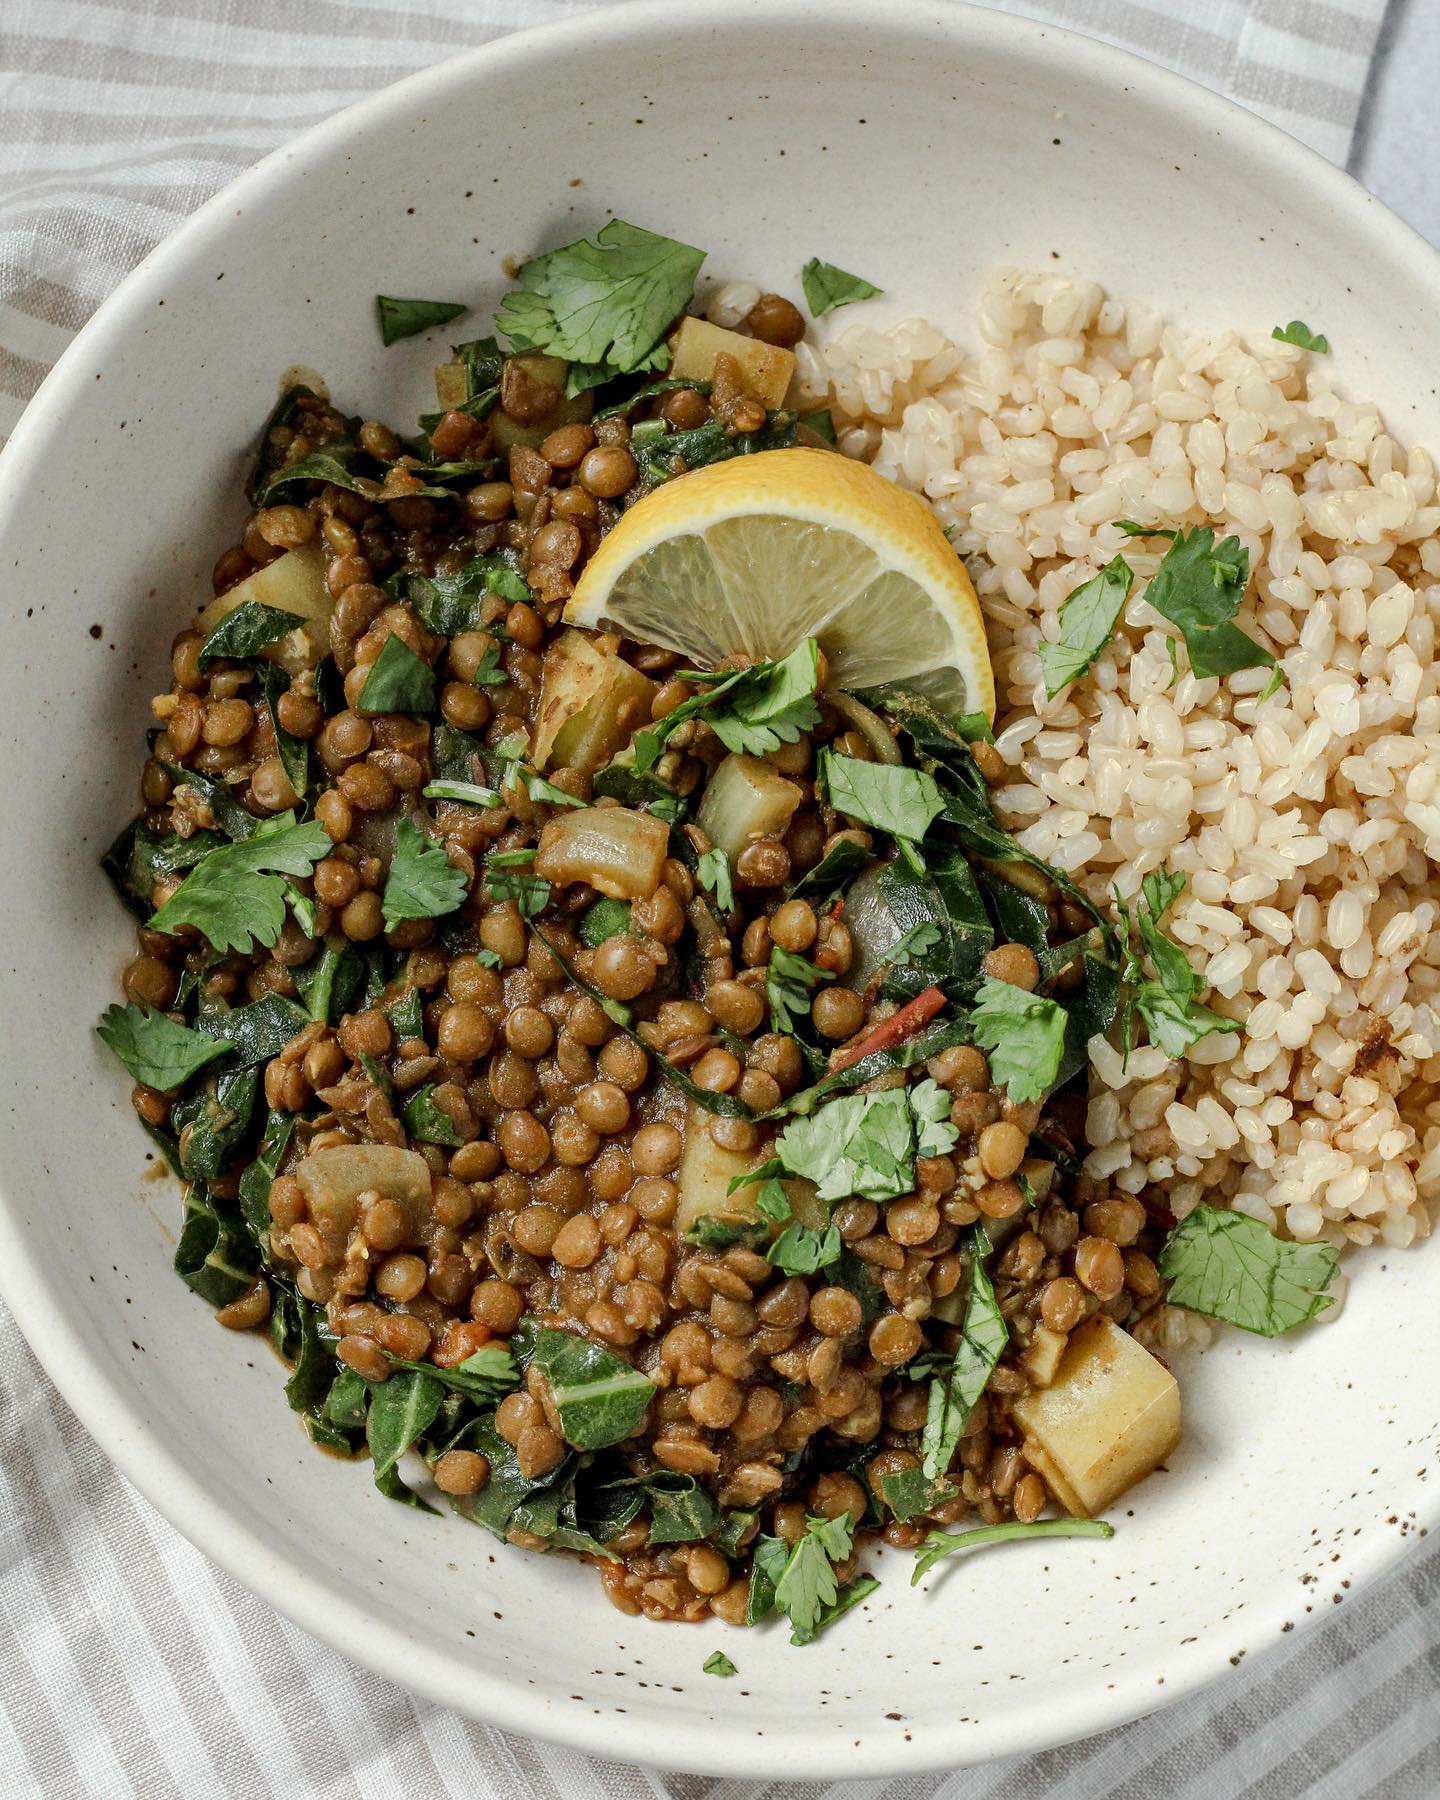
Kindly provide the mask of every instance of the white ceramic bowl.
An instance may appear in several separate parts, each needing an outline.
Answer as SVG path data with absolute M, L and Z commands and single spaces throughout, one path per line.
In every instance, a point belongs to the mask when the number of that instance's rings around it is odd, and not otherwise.
M 130 936 L 95 859 L 133 807 L 147 700 L 240 512 L 236 477 L 282 368 L 319 366 L 343 402 L 405 420 L 422 407 L 434 339 L 382 351 L 371 314 L 375 291 L 474 297 L 481 317 L 504 285 L 500 261 L 596 227 L 609 211 L 708 248 L 710 271 L 796 289 L 799 264 L 816 253 L 884 284 L 872 318 L 919 310 L 965 334 L 982 271 L 1003 261 L 1073 270 L 1203 327 L 1265 328 L 1299 314 L 1330 335 L 1342 381 L 1382 402 L 1399 431 L 1440 446 L 1433 364 L 1440 271 L 1434 255 L 1340 173 L 1245 113 L 1128 56 L 1008 17 L 956 7 L 665 0 L 527 33 L 413 78 L 329 122 L 237 181 L 132 275 L 82 335 L 35 399 L 0 467 L 0 550 L 10 617 L 0 688 L 8 789 L 0 895 L 13 940 L 6 958 L 0 1281 L 31 1342 L 77 1412 L 124 1471 L 198 1546 L 301 1625 L 419 1692 L 508 1727 L 651 1763 L 740 1774 L 858 1776 L 1031 1750 L 1131 1718 L 1264 1648 L 1393 1561 L 1416 1523 L 1434 1522 L 1435 1383 L 1406 1375 L 1440 1357 L 1433 1251 L 1360 1258 L 1344 1319 L 1273 1346 L 1233 1335 L 1182 1369 L 1188 1427 L 1180 1454 L 1121 1508 L 1113 1541 L 1009 1546 L 980 1554 L 912 1593 L 907 1556 L 880 1557 L 881 1593 L 812 1648 L 792 1650 L 783 1632 L 664 1628 L 620 1616 L 578 1563 L 502 1551 L 478 1529 L 394 1507 L 352 1468 L 312 1452 L 283 1405 L 280 1367 L 258 1342 L 220 1332 L 170 1272 L 177 1194 L 139 1179 L 145 1151 L 120 1074 L 92 1035 Z M 740 1666 L 738 1680 L 703 1678 L 700 1663 L 721 1644 Z

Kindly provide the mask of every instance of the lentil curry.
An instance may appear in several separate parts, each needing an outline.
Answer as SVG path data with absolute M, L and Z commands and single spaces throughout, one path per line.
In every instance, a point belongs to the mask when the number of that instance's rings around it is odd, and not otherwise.
M 1278 1243 L 1242 1215 L 1213 1211 L 1193 1228 L 1081 1174 L 1086 1046 L 1097 1034 L 1226 1029 L 1176 974 L 1161 920 L 1177 889 L 1147 879 L 1137 938 L 999 824 L 986 785 L 1000 773 L 983 713 L 951 720 L 903 684 L 857 695 L 833 690 L 815 637 L 775 661 L 691 670 L 670 650 L 565 626 L 561 614 L 600 539 L 655 488 L 716 460 L 833 441 L 824 414 L 801 420 L 783 404 L 804 316 L 781 295 L 763 295 L 736 332 L 684 317 L 700 253 L 617 226 L 526 266 L 490 337 L 457 347 L 418 441 L 341 413 L 318 387 L 290 387 L 264 429 L 243 532 L 214 568 L 215 598 L 176 640 L 140 782 L 143 808 L 105 858 L 139 936 L 102 1034 L 134 1078 L 133 1107 L 186 1186 L 176 1269 L 230 1329 L 266 1331 L 292 1368 L 285 1393 L 317 1445 L 370 1458 L 384 1494 L 430 1511 L 429 1493 L 521 1548 L 578 1552 L 624 1613 L 747 1624 L 779 1611 L 803 1643 L 874 1588 L 857 1563 L 866 1535 L 934 1558 L 994 1536 L 1109 1533 L 1090 1517 L 1171 1451 L 1180 1432 L 1177 1386 L 1153 1352 L 1164 1296 L 1269 1331 L 1320 1310 L 1334 1253 Z M 611 312 L 599 342 L 564 325 L 564 259 L 573 253 L 604 286 Z M 1246 1226 L 1261 1233 L 1275 1264 L 1263 1306 L 1236 1298 Z M 875 290 L 817 263 L 804 284 L 817 311 Z M 384 299 L 387 343 L 461 309 Z M 624 257 L 644 253 L 652 281 L 639 301 Z

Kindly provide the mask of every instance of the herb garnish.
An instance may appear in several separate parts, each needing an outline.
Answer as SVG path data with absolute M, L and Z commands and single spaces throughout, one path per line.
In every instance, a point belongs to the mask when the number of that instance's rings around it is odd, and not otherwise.
M 514 851 L 490 853 L 485 862 L 485 880 L 491 899 L 500 905 L 513 900 L 523 918 L 529 919 L 538 916 L 549 903 L 551 889 L 550 882 L 532 873 L 536 852 L 533 847 Z
M 386 347 L 437 326 L 449 323 L 469 310 L 465 304 L 376 295 L 376 308 L 383 343 Z
M 1134 573 L 1123 557 L 1118 555 L 1097 574 L 1071 592 L 1060 608 L 1058 642 L 1043 641 L 1038 648 L 1048 698 L 1054 698 L 1066 685 L 1085 672 L 1109 641 L 1134 581 Z
M 958 1346 L 948 1376 L 935 1378 L 930 1384 L 926 1420 L 922 1437 L 923 1473 L 932 1480 L 945 1475 L 969 1418 L 979 1400 L 1008 1341 L 1009 1332 L 984 1265 L 977 1259 L 972 1262 L 970 1291 Z
M 580 1450 L 596 1450 L 622 1441 L 639 1430 L 655 1390 L 654 1385 L 634 1367 L 603 1346 L 578 1335 L 543 1326 L 536 1330 L 529 1362 L 545 1378 L 566 1442 Z
M 1240 1032 L 1241 1024 L 1197 1003 L 1204 984 L 1194 972 L 1182 948 L 1164 934 L 1160 922 L 1186 886 L 1186 875 L 1160 870 L 1143 877 L 1141 902 L 1134 912 L 1143 949 L 1159 979 L 1145 980 L 1142 962 L 1130 946 L 1131 914 L 1116 890 L 1114 903 L 1125 927 L 1127 956 L 1124 978 L 1131 986 L 1125 1002 L 1123 1034 L 1127 1056 L 1131 1044 L 1133 1012 L 1138 1011 L 1148 1027 L 1150 1040 L 1172 1058 L 1181 1056 L 1191 1044 L 1216 1032 Z
M 737 1674 L 737 1667 L 726 1654 L 720 1651 L 715 1651 L 704 1661 L 701 1672 L 720 1677 L 730 1677 Z
M 411 818 L 402 816 L 397 822 L 394 849 L 382 897 L 383 916 L 387 930 L 405 919 L 441 917 L 457 909 L 469 892 L 469 879 L 463 870 L 450 865 L 442 847 L 421 831 Z
M 410 1139 L 457 1148 L 465 1141 L 456 1130 L 452 1119 L 433 1099 L 435 1083 L 426 1083 L 409 1098 L 403 1110 L 403 1122 Z
M 721 913 L 728 915 L 734 906 L 733 882 L 728 857 L 723 849 L 714 846 L 699 857 L 696 867 L 696 876 L 703 888 L 714 894 L 716 906 Z
M 991 1072 L 996 1082 L 1004 1086 L 1010 1099 L 1023 1103 L 1042 1099 L 1058 1079 L 1065 1043 L 1067 1013 L 1057 1002 L 1000 980 L 985 978 L 980 987 L 969 1020 L 976 1044 L 990 1053 Z
M 766 975 L 766 991 L 772 1031 L 795 1035 L 796 1018 L 809 1015 L 812 991 L 823 981 L 834 979 L 832 972 L 821 969 L 798 954 L 776 945 L 772 947 Z
M 496 327 L 518 351 L 539 350 L 571 362 L 566 391 L 573 396 L 619 373 L 661 367 L 666 359 L 662 339 L 665 329 L 689 304 L 704 252 L 613 218 L 597 235 L 595 243 L 580 240 L 528 261 L 519 272 L 516 289 L 506 296 L 496 314 Z
M 1339 1265 L 1335 1247 L 1323 1242 L 1298 1243 L 1277 1238 L 1265 1225 L 1243 1213 L 1201 1205 L 1194 1208 L 1167 1238 L 1158 1262 L 1161 1273 L 1169 1283 L 1168 1302 L 1269 1338 L 1320 1314 L 1334 1303 L 1328 1289 Z
M 813 317 L 818 318 L 839 307 L 880 295 L 883 291 L 868 281 L 817 258 L 812 258 L 802 269 L 801 278 L 805 299 Z
M 201 1068 L 233 1047 L 229 1040 L 195 1031 L 173 1021 L 164 1012 L 128 1005 L 113 1004 L 104 1012 L 96 1031 L 137 1083 L 165 1093 L 180 1087 Z
M 1322 334 L 1313 333 L 1303 321 L 1296 319 L 1283 326 L 1276 326 L 1272 331 L 1271 338 L 1320 354 L 1328 353 L 1330 348 L 1327 337 Z
M 778 1608 L 792 1623 L 791 1644 L 800 1645 L 811 1642 L 820 1630 L 879 1584 L 865 1577 L 863 1593 L 851 1594 L 862 1582 L 851 1583 L 842 1596 L 835 1579 L 835 1566 L 849 1558 L 853 1545 L 853 1525 L 848 1512 L 829 1519 L 807 1516 L 805 1532 L 793 1546 L 787 1546 L 783 1539 L 763 1536 L 756 1542 L 746 1623 L 753 1623 Z
M 247 601 L 227 613 L 205 639 L 198 652 L 198 666 L 203 674 L 216 659 L 242 660 L 251 657 L 306 623 L 299 615 L 255 601 Z
M 1200 678 L 1224 676 L 1252 666 L 1274 667 L 1275 655 L 1251 639 L 1232 622 L 1242 602 L 1249 577 L 1249 553 L 1234 535 L 1216 545 L 1214 530 L 1206 525 L 1178 533 L 1145 590 L 1143 600 L 1182 631 L 1194 674 Z
M 211 850 L 149 921 L 151 928 L 173 935 L 186 924 L 202 932 L 215 951 L 236 950 L 249 955 L 256 943 L 272 947 L 284 925 L 287 888 L 282 876 L 308 876 L 317 862 L 330 853 L 331 839 L 319 822 L 297 823 L 293 809 L 262 822 L 249 838 Z
M 739 1186 L 789 1173 L 814 1181 L 819 1200 L 830 1201 L 856 1196 L 882 1202 L 913 1190 L 915 1157 L 946 1154 L 958 1139 L 958 1130 L 948 1122 L 950 1103 L 945 1091 L 928 1078 L 912 1086 L 865 1094 L 846 1094 L 817 1106 L 811 1114 L 792 1120 L 776 1139 L 772 1159 L 736 1182 Z
M 1089 1538 L 1106 1539 L 1114 1536 L 1114 1527 L 1104 1520 L 1065 1518 L 1025 1523 L 1016 1521 L 953 1532 L 931 1531 L 918 1549 L 916 1566 L 912 1575 L 911 1586 L 917 1586 L 937 1561 L 962 1550 L 987 1543 L 1010 1541 L 1026 1538 Z
M 945 807 L 945 798 L 932 776 L 921 769 L 862 761 L 825 749 L 819 757 L 818 782 L 831 806 L 839 813 L 900 838 L 918 842 Z

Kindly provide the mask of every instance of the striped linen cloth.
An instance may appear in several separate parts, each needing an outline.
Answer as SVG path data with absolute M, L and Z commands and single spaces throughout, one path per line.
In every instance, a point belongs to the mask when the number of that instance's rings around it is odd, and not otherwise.
M 619 1766 L 484 1728 L 415 1699 L 308 1638 L 215 1569 L 114 1472 L 52 1389 L 8 1316 L 0 1311 L 0 1795 L 148 1800 L 328 1796 L 384 1800 L 541 1800 L 594 1794 L 614 1800 L 843 1800 L 1088 1800 L 1254 1796 L 1256 1800 L 1415 1800 L 1440 1792 L 1440 1548 L 1423 1555 L 1311 1634 L 1259 1658 L 1242 1675 L 1138 1724 L 1038 1756 L 945 1775 L 840 1784 L 735 1782 Z M 4 0 L 0 8 L 0 440 L 69 340 L 126 271 L 208 196 L 263 153 L 366 91 L 516 26 L 575 17 L 584 0 L 180 0 Z M 1263 113 L 1338 162 L 1347 158 L 1385 0 L 1057 0 L 1015 8 L 1142 51 Z

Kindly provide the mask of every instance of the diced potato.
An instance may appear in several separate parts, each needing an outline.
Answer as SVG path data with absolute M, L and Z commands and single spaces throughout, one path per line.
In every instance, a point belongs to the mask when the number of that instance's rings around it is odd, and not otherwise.
M 398 1201 L 407 1213 L 411 1225 L 410 1241 L 415 1241 L 429 1218 L 432 1191 L 430 1170 L 424 1158 L 416 1152 L 391 1146 L 361 1144 L 332 1146 L 311 1151 L 296 1167 L 295 1176 L 306 1199 L 310 1218 L 327 1233 L 343 1240 L 354 1227 L 358 1213 L 358 1196 L 371 1190 Z
M 683 1128 L 684 1146 L 676 1177 L 679 1194 L 675 1228 L 682 1234 L 704 1216 L 741 1224 L 755 1222 L 761 1218 L 756 1209 L 762 1183 L 749 1184 L 729 1194 L 728 1183 L 737 1175 L 745 1173 L 765 1160 L 763 1150 L 740 1152 L 717 1146 L 708 1131 L 709 1114 L 691 1103 Z M 786 1179 L 783 1184 L 797 1220 L 818 1228 L 824 1225 L 829 1209 L 815 1198 L 815 1186 L 808 1181 Z
M 549 821 L 542 830 L 534 867 L 536 875 L 559 885 L 587 882 L 603 894 L 616 899 L 646 899 L 657 891 L 669 842 L 669 825 L 653 814 L 616 807 L 591 807 L 566 811 Z
M 560 766 L 593 773 L 609 761 L 649 717 L 656 685 L 616 654 L 604 652 L 580 631 L 568 630 L 545 654 L 534 748 L 535 767 Z
M 1021 1164 L 1018 1174 L 1028 1183 L 1034 1206 L 1038 1207 L 1047 1200 L 1054 1183 L 1056 1171 L 1054 1163 L 1040 1158 L 1028 1158 Z
M 715 325 L 703 319 L 687 315 L 671 340 L 672 355 L 669 376 L 697 380 L 712 380 L 717 354 L 728 353 L 739 365 L 746 389 L 772 410 L 782 404 L 797 362 L 793 352 Z
M 1096 1316 L 1073 1332 L 1050 1385 L 1013 1401 L 1011 1412 L 1025 1433 L 1024 1454 L 1071 1516 L 1094 1516 L 1165 1459 L 1179 1441 L 1181 1422 L 1179 1388 L 1170 1372 L 1135 1340 L 1105 1316 Z
M 285 553 L 210 601 L 196 620 L 196 627 L 206 638 L 228 614 L 249 601 L 297 615 L 297 629 L 258 653 L 293 675 L 316 664 L 328 653 L 330 616 L 333 604 L 325 580 L 326 557 L 323 545 L 317 540 Z
M 801 790 L 767 763 L 752 756 L 737 753 L 728 756 L 717 766 L 707 787 L 696 819 L 701 830 L 734 861 L 746 846 L 765 836 L 782 836 L 801 800 Z
M 1045 1388 L 1053 1383 L 1068 1342 L 1067 1335 L 1039 1324 L 1034 1330 L 1029 1343 L 1020 1360 L 1025 1373 L 1036 1388 Z

